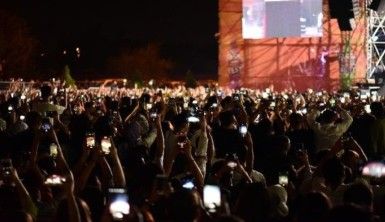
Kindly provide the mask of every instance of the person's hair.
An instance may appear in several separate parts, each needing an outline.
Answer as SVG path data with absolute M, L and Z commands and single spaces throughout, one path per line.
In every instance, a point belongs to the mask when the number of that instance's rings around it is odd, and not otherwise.
M 308 222 L 310 221 L 315 222 L 319 222 L 324 221 L 328 214 L 330 209 L 331 209 L 331 205 L 330 201 L 326 195 L 320 192 L 311 192 L 300 198 L 298 206 L 299 206 L 296 214 L 297 222 Z
M 94 125 L 95 135 L 97 139 L 98 140 L 99 140 L 104 136 L 112 136 L 113 132 L 113 128 L 111 122 L 111 120 L 109 116 L 102 116 L 98 118 Z
M 0 213 L 0 221 L 5 222 L 32 222 L 35 220 L 33 220 L 31 215 L 25 212 L 21 211 L 16 211 L 14 212 L 4 212 Z
M 275 136 L 273 141 L 272 142 L 272 146 L 273 150 L 271 150 L 277 154 L 281 154 L 287 152 L 290 148 L 290 140 L 287 136 L 281 135 L 277 135 L 279 136 Z
M 324 110 L 321 114 L 319 118 L 319 121 L 324 124 L 329 124 L 334 122 L 335 120 L 336 122 L 337 116 L 336 112 L 333 111 L 329 109 L 325 109 L 327 110 Z
M 325 221 L 332 222 L 351 221 L 368 222 L 372 222 L 373 220 L 371 213 L 355 205 L 351 204 L 346 204 L 339 206 L 335 207 L 331 210 L 327 220 Z
M 227 107 L 232 105 L 233 100 L 232 97 L 228 96 L 226 96 L 220 103 L 223 108 L 227 108 Z
M 200 203 L 199 196 L 194 192 L 190 190 L 184 189 L 182 189 L 177 191 L 170 195 L 169 199 L 169 203 L 168 205 L 169 209 L 170 221 L 183 222 L 191 222 L 195 220 L 199 215 Z
M 63 221 L 69 221 L 68 212 L 68 201 L 67 203 L 66 199 L 63 199 L 58 205 L 54 221 L 60 222 Z M 76 198 L 76 202 L 79 210 L 80 216 L 81 221 L 89 221 L 92 219 L 90 218 L 89 217 L 89 208 L 86 202 L 79 198 Z
M 325 178 L 325 182 L 330 185 L 334 189 L 338 187 L 343 181 L 345 176 L 345 168 L 341 160 L 340 159 L 335 157 L 326 161 L 323 167 L 323 177 Z
M 384 107 L 382 103 L 380 102 L 372 102 L 370 106 L 371 110 L 371 113 L 378 118 L 378 117 L 382 117 L 385 113 Z
M 373 201 L 373 193 L 369 186 L 363 183 L 354 183 L 350 185 L 349 186 L 345 192 L 343 198 L 345 203 L 350 203 L 358 205 L 362 207 L 364 207 L 371 208 Z
M 304 122 L 304 118 L 301 114 L 297 113 L 293 113 L 289 115 L 290 130 L 291 129 L 297 129 L 301 127 L 303 122 Z
M 216 218 L 215 222 L 243 222 L 245 221 L 240 218 L 234 215 L 221 215 L 223 216 L 218 216 L 220 217 Z
M 3 185 L 1 186 L 0 187 L 0 212 L 7 212 L 9 213 L 17 211 L 21 209 L 22 209 L 22 204 L 17 191 L 14 186 Z
M 41 115 L 37 112 L 31 111 L 33 112 L 28 112 L 26 115 L 26 124 L 27 124 L 29 128 L 33 128 L 36 127 L 40 122 L 41 124 L 42 119 Z
M 47 99 L 50 95 L 51 97 L 52 91 L 52 90 L 51 86 L 47 85 L 48 84 L 44 84 L 40 89 L 41 93 L 41 97 L 44 99 Z
M 173 119 L 172 123 L 175 131 L 178 132 L 185 126 L 188 124 L 187 118 L 186 114 L 182 113 L 177 115 L 173 118 Z
M 234 213 L 238 216 L 242 218 L 245 222 L 249 222 L 258 221 L 263 222 L 268 220 L 270 216 L 271 212 L 271 207 L 270 198 L 267 190 L 263 183 L 252 183 L 254 184 L 249 184 L 244 187 L 240 193 L 236 202 Z
M 219 120 L 221 124 L 221 126 L 225 128 L 229 126 L 234 123 L 234 115 L 232 111 L 224 111 L 219 114 Z

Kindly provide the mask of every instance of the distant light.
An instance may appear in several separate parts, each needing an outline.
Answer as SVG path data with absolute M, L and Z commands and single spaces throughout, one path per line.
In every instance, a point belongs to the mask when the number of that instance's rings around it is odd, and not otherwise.
M 45 53 L 41 53 L 40 55 L 41 57 L 45 56 Z
M 149 84 L 151 87 L 154 83 L 154 80 L 152 78 L 149 82 Z
M 123 79 L 123 83 L 126 84 L 127 83 L 127 79 Z
M 67 51 L 65 49 L 63 52 L 63 55 L 66 55 L 67 53 Z
M 76 47 L 76 50 L 77 58 L 80 58 L 80 48 L 78 47 Z

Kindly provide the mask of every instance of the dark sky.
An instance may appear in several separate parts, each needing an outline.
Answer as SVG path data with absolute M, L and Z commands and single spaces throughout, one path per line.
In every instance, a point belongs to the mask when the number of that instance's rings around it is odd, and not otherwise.
M 149 42 L 155 42 L 162 45 L 162 54 L 176 63 L 175 73 L 184 73 L 190 69 L 196 74 L 217 74 L 217 41 L 214 36 L 218 29 L 217 0 L 129 0 L 121 1 L 113 0 L 109 1 L 69 0 L 1 0 L 0 6 L 24 18 L 30 27 L 32 32 L 39 40 L 41 49 L 49 54 L 60 53 L 66 48 L 81 47 L 84 68 L 102 69 L 106 59 L 110 56 L 114 55 L 124 48 L 133 48 L 143 46 Z

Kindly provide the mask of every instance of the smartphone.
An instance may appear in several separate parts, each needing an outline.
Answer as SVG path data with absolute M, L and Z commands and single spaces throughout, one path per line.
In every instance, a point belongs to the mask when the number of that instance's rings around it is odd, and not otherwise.
M 366 104 L 364 107 L 364 108 L 367 113 L 371 113 L 371 111 L 370 104 Z
M 346 101 L 345 97 L 341 97 L 340 100 L 341 103 L 345 103 Z
M 307 110 L 308 109 L 304 108 L 300 111 L 303 115 L 306 115 L 307 114 Z
M 242 124 L 239 128 L 239 132 L 242 136 L 243 138 L 247 133 L 247 127 L 243 125 Z
M 19 119 L 22 121 L 26 120 L 25 119 L 25 115 L 20 115 Z
M 108 197 L 110 205 L 109 206 L 109 211 L 114 221 L 122 221 L 124 218 L 124 216 L 129 214 L 130 210 L 130 206 L 128 200 L 129 202 L 127 191 L 125 188 L 108 188 Z
M 150 112 L 150 118 L 154 120 L 155 119 L 157 118 L 158 114 L 156 112 L 152 112 L 151 114 Z
M 226 163 L 228 164 L 226 165 L 232 169 L 236 168 L 237 167 L 237 163 L 234 161 L 229 161 Z
M 211 106 L 211 108 L 217 108 L 218 106 L 218 104 L 217 103 L 213 103 Z
M 56 143 L 51 143 L 50 146 L 50 156 L 55 158 L 58 154 L 58 147 Z
M 361 100 L 365 100 L 369 97 L 365 94 L 361 94 L 360 97 Z
M 152 109 L 153 105 L 154 104 L 148 103 L 146 105 L 146 109 L 148 110 Z
M 193 179 L 190 178 L 182 181 L 182 186 L 183 188 L 191 190 L 192 189 L 195 187 L 193 180 Z
M 95 147 L 95 135 L 92 133 L 88 133 L 86 136 L 86 144 L 87 148 L 91 148 L 90 149 Z
M 51 186 L 56 186 L 61 185 L 66 182 L 66 178 L 62 176 L 54 174 L 49 176 L 48 176 L 45 181 L 44 184 Z
M 109 137 L 106 136 L 105 135 L 101 141 L 101 145 L 102 151 L 105 155 L 108 155 L 110 152 L 111 145 L 111 141 Z
M 289 181 L 288 176 L 288 172 L 282 172 L 279 174 L 278 183 L 282 186 L 287 186 Z
M 192 103 L 192 104 L 197 105 L 198 103 L 198 101 L 197 100 L 193 100 Z
M 275 102 L 271 102 L 270 105 L 271 108 L 275 108 L 276 104 Z
M 51 129 L 51 124 L 48 119 L 43 119 L 41 126 L 41 130 L 46 133 Z
M 362 175 L 365 176 L 371 177 L 380 178 L 385 176 L 385 164 L 381 162 L 370 162 L 362 168 Z
M 8 158 L 9 159 L 2 159 L 0 160 L 1 172 L 3 176 L 3 177 L 7 177 L 11 175 L 13 167 L 12 160 Z
M 205 208 L 211 213 L 216 212 L 216 209 L 221 206 L 221 192 L 219 186 L 211 185 L 205 185 L 203 191 L 203 200 Z
M 13 111 L 13 107 L 11 106 L 12 105 L 8 106 L 8 111 L 11 112 Z
M 192 123 L 196 123 L 200 122 L 200 119 L 194 116 L 191 116 L 187 118 L 188 122 Z

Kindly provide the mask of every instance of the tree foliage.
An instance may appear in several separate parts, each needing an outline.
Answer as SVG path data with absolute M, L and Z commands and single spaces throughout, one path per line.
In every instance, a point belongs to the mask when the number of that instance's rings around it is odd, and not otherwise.
M 33 64 L 33 56 L 37 45 L 37 41 L 33 38 L 26 23 L 23 19 L 4 10 L 0 10 L 0 76 L 3 78 L 14 76 L 19 76 L 28 77 L 28 73 L 32 72 Z
M 63 78 L 65 81 L 67 86 L 75 86 L 75 82 L 76 83 L 71 74 L 71 73 L 70 69 L 68 65 L 67 65 L 64 67 Z
M 151 43 L 145 47 L 134 50 L 127 50 L 123 52 L 117 56 L 110 58 L 107 64 L 108 70 L 117 74 L 125 74 L 129 78 L 136 78 L 140 76 L 142 80 L 154 78 L 155 79 L 160 79 L 166 77 L 172 68 L 173 64 L 170 60 L 163 58 L 160 53 L 160 49 L 158 44 Z

